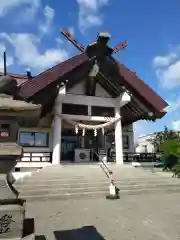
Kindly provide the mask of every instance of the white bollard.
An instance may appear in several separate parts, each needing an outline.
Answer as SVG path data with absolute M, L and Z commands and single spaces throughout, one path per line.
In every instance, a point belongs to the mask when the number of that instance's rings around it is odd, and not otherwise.
M 109 172 L 110 178 L 109 194 L 109 195 L 106 196 L 107 199 L 119 199 L 120 198 L 119 194 L 119 190 L 115 185 L 113 177 L 113 172 Z

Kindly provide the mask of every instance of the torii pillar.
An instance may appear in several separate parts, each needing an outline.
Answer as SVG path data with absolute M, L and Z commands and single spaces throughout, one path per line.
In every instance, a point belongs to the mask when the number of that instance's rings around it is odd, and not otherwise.
M 115 140 L 116 158 L 116 164 L 123 164 L 123 147 L 122 130 L 121 116 L 121 112 L 120 110 L 124 105 L 128 104 L 131 100 L 131 96 L 126 92 L 125 91 L 122 95 L 117 98 L 115 110 L 115 117 L 117 118 L 121 118 L 116 122 L 115 127 Z

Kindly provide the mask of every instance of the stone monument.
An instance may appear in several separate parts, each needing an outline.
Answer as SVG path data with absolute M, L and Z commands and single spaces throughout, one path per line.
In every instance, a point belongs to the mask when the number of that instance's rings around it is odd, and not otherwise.
M 11 172 L 15 166 L 17 161 L 22 155 L 22 148 L 18 144 L 18 129 L 19 123 L 26 122 L 31 115 L 31 120 L 38 119 L 40 112 L 40 106 L 22 101 L 14 100 L 12 96 L 8 95 L 2 94 L 0 88 L 0 239 L 8 240 L 9 239 L 13 240 L 28 239 L 34 239 L 34 234 L 33 229 L 34 221 L 25 218 L 25 200 L 18 198 L 18 191 L 13 187 L 12 182 L 12 176 Z M 30 231 L 30 226 L 32 228 Z

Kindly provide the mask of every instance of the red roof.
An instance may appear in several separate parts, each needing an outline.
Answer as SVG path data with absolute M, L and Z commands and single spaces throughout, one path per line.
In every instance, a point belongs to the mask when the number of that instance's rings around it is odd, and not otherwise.
M 128 85 L 136 91 L 138 92 L 138 96 L 139 95 L 148 102 L 150 102 L 150 105 L 153 105 L 155 108 L 156 109 L 160 111 L 169 105 L 159 96 L 159 95 L 142 80 L 133 72 L 123 65 L 124 64 L 117 63 L 119 66 L 119 71 L 120 75 L 124 78 Z
M 31 79 L 30 79 L 21 85 L 20 88 L 19 96 L 25 99 L 31 98 L 34 95 L 45 88 L 52 83 L 56 81 L 61 77 L 70 72 L 81 65 L 82 64 L 88 62 L 89 58 L 88 57 L 84 52 L 83 54 L 77 55 L 66 61 L 61 63 L 50 69 L 46 71 L 41 73 L 35 77 Z M 163 110 L 168 104 L 156 93 L 146 84 L 133 72 L 131 71 L 122 64 L 118 62 L 116 62 L 119 70 L 119 73 L 123 78 L 126 84 L 151 106 L 159 112 L 163 111 Z
M 19 96 L 26 99 L 31 97 L 35 94 L 40 91 L 44 88 L 48 86 L 50 84 L 54 82 L 59 78 L 70 72 L 76 68 L 77 67 L 86 62 L 88 62 L 89 59 L 87 55 L 86 54 L 82 54 L 71 58 L 66 61 L 59 64 L 46 71 L 41 73 L 35 77 L 31 79 L 30 79 L 22 85 L 21 85 L 20 89 Z

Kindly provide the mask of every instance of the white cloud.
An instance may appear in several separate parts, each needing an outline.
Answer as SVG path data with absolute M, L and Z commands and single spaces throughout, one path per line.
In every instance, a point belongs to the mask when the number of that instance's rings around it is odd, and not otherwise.
M 173 100 L 169 100 L 165 101 L 169 104 L 168 105 L 165 109 L 166 112 L 171 113 L 179 109 L 180 107 L 180 97 L 176 98 L 178 99 Z
M 4 68 L 4 64 L 3 53 L 5 49 L 5 45 L 0 43 L 0 71 L 3 72 Z M 7 56 L 6 62 L 7 60 L 7 66 L 9 66 L 13 65 L 14 61 L 13 57 L 11 56 Z
M 101 13 L 100 12 L 101 8 L 105 6 L 109 3 L 109 0 L 76 0 L 79 6 L 79 28 L 82 33 L 92 26 L 98 26 L 102 25 L 103 21 L 103 17 Z
M 171 65 L 164 69 L 158 69 L 156 72 L 157 76 L 159 79 L 163 87 L 171 89 L 180 85 L 180 60 L 177 61 Z
M 172 124 L 172 129 L 175 131 L 180 131 L 180 120 L 176 120 L 178 121 L 173 121 Z
M 37 2 L 41 1 L 39 0 L 0 0 L 0 17 L 2 17 L 12 10 L 16 7 L 19 7 L 21 5 L 30 5 L 35 6 L 33 5 L 38 3 Z
M 156 74 L 158 78 L 160 81 L 161 86 L 171 89 L 180 85 L 180 45 L 174 47 L 172 51 L 168 54 L 163 56 L 156 56 L 153 61 L 153 64 L 156 69 Z
M 134 134 L 135 142 L 138 138 L 139 137 L 151 134 L 155 132 L 162 131 L 164 127 L 164 126 L 168 126 L 169 129 L 180 130 L 180 106 L 180 94 L 178 93 L 176 94 L 171 94 L 171 97 L 170 95 L 168 100 L 165 101 L 170 105 L 165 109 L 167 111 L 167 115 L 164 118 L 157 120 L 154 122 L 143 120 L 138 121 L 133 124 L 134 128 Z
M 41 0 L 33 0 L 29 2 L 31 3 L 27 6 L 28 7 L 22 10 L 24 11 L 20 13 L 18 19 L 16 19 L 17 24 L 18 23 L 21 23 L 32 22 L 35 18 L 38 12 L 41 8 Z
M 55 40 L 57 43 L 58 44 L 63 44 L 63 40 L 60 38 L 56 38 Z
M 39 71 L 42 71 L 68 58 L 69 56 L 68 52 L 65 49 L 61 48 L 55 48 L 47 49 L 45 52 L 41 53 L 38 49 L 38 44 L 40 44 L 40 39 L 37 37 L 31 34 L 22 34 L 24 33 L 16 34 L 11 34 L 9 35 L 5 33 L 0 33 L 0 38 L 6 39 L 14 48 L 15 54 L 16 59 L 17 57 L 18 63 L 18 64 L 23 65 L 26 67 L 29 67 Z
M 177 57 L 177 54 L 175 53 L 171 53 L 165 56 L 156 56 L 153 61 L 154 66 L 158 68 L 169 66 Z
M 39 27 L 40 27 L 40 29 L 43 33 L 47 33 L 50 29 L 55 15 L 55 13 L 54 9 L 47 5 L 46 5 L 44 9 L 44 13 L 45 21 L 42 23 L 41 23 Z

